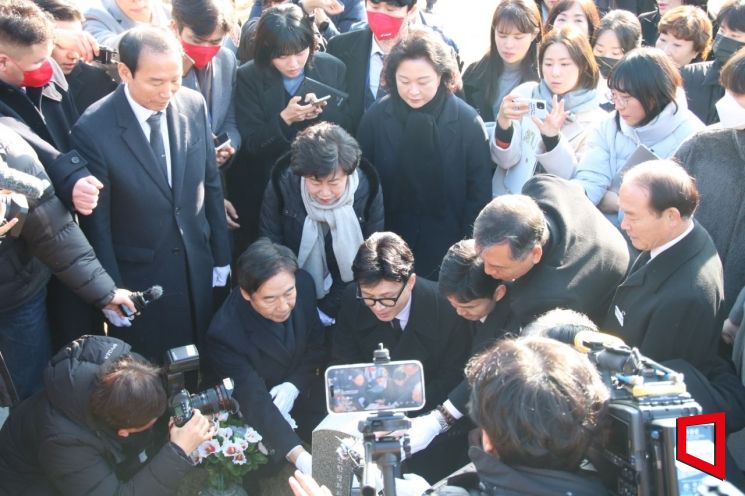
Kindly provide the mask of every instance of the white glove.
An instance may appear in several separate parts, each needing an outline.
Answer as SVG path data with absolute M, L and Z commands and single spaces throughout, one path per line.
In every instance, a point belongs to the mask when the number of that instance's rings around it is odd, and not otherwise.
M 295 400 L 299 394 L 299 391 L 295 385 L 289 382 L 284 382 L 272 388 L 269 393 L 273 400 L 273 402 L 278 409 L 284 416 L 289 414 L 292 409 Z
M 403 479 L 399 478 L 395 479 L 396 494 L 399 496 L 422 496 L 432 486 L 422 477 L 412 473 L 403 474 Z
M 230 264 L 222 267 L 213 267 L 213 276 L 212 287 L 224 287 L 227 283 L 227 279 L 230 273 Z
M 117 327 L 131 327 L 131 318 L 121 317 L 119 314 L 112 310 L 103 308 L 102 312 L 111 324 Z
M 308 476 L 312 476 L 312 456 L 307 451 L 303 451 L 297 458 L 295 462 L 296 468 Z
M 442 433 L 442 428 L 439 420 L 442 416 L 437 410 L 433 410 L 429 414 L 411 419 L 411 427 L 409 431 L 411 454 L 416 453 L 426 448 L 438 434 Z

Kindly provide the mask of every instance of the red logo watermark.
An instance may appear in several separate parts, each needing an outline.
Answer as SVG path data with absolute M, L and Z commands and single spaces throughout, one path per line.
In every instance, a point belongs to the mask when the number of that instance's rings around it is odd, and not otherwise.
M 724 481 L 726 472 L 725 461 L 726 440 L 725 433 L 725 412 L 715 413 L 676 418 L 677 452 L 677 460 L 703 472 Z M 687 428 L 693 426 L 704 425 L 706 424 L 713 424 L 714 428 L 714 462 L 713 464 L 689 453 L 687 449 Z

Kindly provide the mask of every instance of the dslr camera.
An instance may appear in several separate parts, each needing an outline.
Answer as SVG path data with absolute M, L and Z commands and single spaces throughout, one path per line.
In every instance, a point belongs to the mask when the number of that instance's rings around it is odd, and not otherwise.
M 199 365 L 199 355 L 195 345 L 187 345 L 166 351 L 165 368 L 169 400 L 169 411 L 176 425 L 180 427 L 187 423 L 192 417 L 194 408 L 198 409 L 204 414 L 210 414 L 225 411 L 236 414 L 239 410 L 237 402 L 232 396 L 234 385 L 233 380 L 229 378 L 223 378 L 222 383 L 195 394 L 191 394 L 185 387 L 185 374 L 196 373 Z

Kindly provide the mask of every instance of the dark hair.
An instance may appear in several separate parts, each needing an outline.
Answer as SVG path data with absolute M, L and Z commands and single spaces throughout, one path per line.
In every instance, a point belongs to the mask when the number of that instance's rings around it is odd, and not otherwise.
M 431 65 L 436 73 L 441 79 L 441 85 L 454 92 L 460 89 L 462 84 L 459 69 L 452 48 L 445 44 L 440 35 L 435 33 L 430 28 L 411 26 L 401 37 L 392 48 L 385 61 L 384 74 L 385 87 L 393 97 L 399 98 L 396 82 L 396 73 L 401 63 L 406 60 L 423 59 Z
M 37 44 L 44 43 L 52 39 L 54 35 L 54 27 L 51 16 L 34 3 L 28 0 L 4 0 L 0 5 L 0 50 L 9 50 L 29 47 Z
M 729 0 L 723 4 L 716 18 L 716 23 L 719 27 L 725 25 L 727 28 L 739 31 L 745 33 L 745 0 Z
M 503 462 L 509 466 L 519 465 L 535 468 L 572 471 L 578 468 L 607 411 L 609 392 L 596 369 L 587 357 L 565 344 L 548 338 L 536 337 L 523 337 L 515 339 L 503 339 L 491 348 L 471 359 L 466 367 L 466 375 L 472 387 L 469 411 L 472 419 L 486 434 Z
M 609 30 L 614 32 L 624 53 L 628 53 L 632 50 L 641 46 L 642 38 L 642 34 L 641 25 L 637 17 L 627 10 L 619 9 L 609 11 L 605 16 L 603 16 L 593 34 L 591 44 L 594 47 L 600 35 Z
M 34 0 L 35 3 L 44 11 L 48 13 L 57 21 L 77 21 L 82 22 L 84 18 L 82 12 L 73 1 L 67 0 Z
M 480 258 L 473 239 L 459 241 L 451 246 L 442 261 L 439 274 L 438 287 L 440 293 L 445 297 L 453 296 L 459 301 L 464 303 L 483 298 L 493 298 L 496 290 L 503 282 L 490 276 L 485 273 L 483 260 Z
M 481 210 L 474 224 L 474 239 L 478 250 L 482 251 L 496 244 L 509 243 L 511 256 L 515 260 L 522 260 L 527 256 L 536 244 L 543 245 L 548 237 L 548 230 L 543 212 L 533 198 L 525 195 L 504 195 L 495 198 Z
M 699 203 L 699 195 L 695 181 L 681 166 L 671 160 L 656 160 L 644 162 L 630 169 L 623 177 L 623 184 L 631 183 L 647 191 L 649 195 L 649 207 L 659 214 L 669 208 L 676 208 L 684 218 L 691 218 Z
M 119 43 L 118 49 L 120 62 L 124 64 L 129 70 L 134 77 L 136 71 L 141 53 L 145 49 L 158 53 L 172 53 L 181 54 L 181 48 L 173 34 L 164 28 L 147 25 L 142 25 L 133 28 L 125 32 Z
M 317 42 L 313 28 L 313 20 L 304 14 L 303 10 L 299 6 L 292 4 L 283 4 L 270 8 L 263 12 L 257 24 L 253 52 L 254 60 L 257 66 L 266 69 L 273 68 L 271 61 L 282 56 L 297 54 L 309 48 L 309 63 L 317 47 Z
M 570 9 L 576 4 L 578 4 L 586 17 L 588 26 L 588 39 L 592 38 L 596 29 L 600 22 L 600 16 L 597 8 L 595 4 L 592 0 L 561 0 L 553 6 L 549 12 L 546 22 L 547 26 L 552 29 L 558 15 Z
M 501 0 L 496 7 L 492 19 L 490 33 L 490 49 L 482 59 L 482 63 L 486 61 L 486 77 L 485 96 L 486 101 L 491 102 L 496 98 L 499 87 L 499 81 L 504 69 L 504 63 L 498 52 L 496 41 L 496 36 L 500 32 L 500 28 L 513 27 L 522 33 L 536 34 L 535 38 L 531 44 L 525 57 L 521 62 L 521 81 L 538 81 L 537 56 L 537 48 L 542 39 L 543 31 L 543 26 L 539 9 L 533 0 Z
M 361 151 L 357 141 L 346 131 L 340 126 L 327 122 L 321 122 L 307 128 L 298 134 L 291 145 L 290 158 L 290 167 L 293 173 L 299 176 L 317 178 L 322 178 L 330 176 L 338 169 L 349 175 L 355 171 L 360 161 Z
M 608 79 L 608 87 L 613 90 L 624 92 L 637 99 L 645 110 L 646 116 L 638 125 L 643 126 L 658 116 L 667 105 L 674 102 L 677 113 L 678 107 L 676 100 L 677 90 L 683 85 L 679 70 L 664 52 L 655 48 L 643 47 L 631 51 L 615 65 Z M 620 118 L 617 112 L 616 119 Z
M 125 429 L 142 427 L 165 412 L 167 404 L 167 397 L 162 374 L 159 368 L 138 357 L 131 355 L 124 355 L 103 366 L 99 371 L 93 385 L 89 402 L 90 411 L 95 418 L 111 429 Z
M 542 67 L 545 54 L 547 50 L 551 45 L 558 44 L 565 46 L 572 60 L 579 69 L 579 74 L 576 89 L 596 89 L 599 78 L 599 69 L 588 40 L 575 26 L 570 25 L 566 25 L 558 29 L 554 29 L 545 36 L 539 48 L 539 61 Z
M 414 264 L 414 256 L 406 242 L 397 234 L 390 232 L 378 232 L 371 235 L 360 247 L 353 262 L 352 267 L 355 281 L 362 285 L 374 285 L 383 280 L 394 282 L 403 282 L 409 279 L 413 272 Z
M 740 95 L 745 94 L 745 50 L 740 49 L 731 57 L 723 67 L 721 71 L 720 80 L 722 86 L 731 92 Z
M 225 35 L 231 28 L 231 18 L 230 20 L 231 9 L 230 4 L 222 0 L 173 0 L 172 5 L 172 17 L 176 23 L 179 33 L 187 26 L 199 37 L 208 37 L 219 28 Z
M 377 4 L 384 3 L 395 6 L 402 7 L 407 7 L 408 10 L 411 10 L 416 4 L 418 0 L 365 0 L 371 3 Z
M 658 30 L 659 34 L 669 34 L 679 39 L 691 41 L 699 59 L 705 61 L 709 52 L 712 39 L 712 24 L 707 14 L 700 8 L 690 5 L 683 5 L 669 10 L 663 15 L 658 24 Z
M 251 294 L 255 293 L 265 282 L 281 272 L 289 272 L 294 274 L 298 269 L 298 263 L 295 254 L 286 246 L 272 242 L 269 238 L 263 237 L 253 243 L 242 253 L 237 262 L 238 281 L 240 288 Z

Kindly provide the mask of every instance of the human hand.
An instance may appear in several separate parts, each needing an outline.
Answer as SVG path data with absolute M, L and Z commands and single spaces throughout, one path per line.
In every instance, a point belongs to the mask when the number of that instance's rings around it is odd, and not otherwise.
M 497 115 L 497 123 L 501 129 L 509 129 L 513 120 L 520 120 L 529 110 L 529 104 L 520 101 L 521 97 L 515 94 L 508 94 L 503 100 Z
M 91 175 L 82 178 L 77 181 L 73 187 L 72 198 L 73 205 L 76 211 L 83 215 L 90 215 L 96 207 L 99 195 L 99 191 L 104 185 L 98 179 Z
M 329 15 L 338 15 L 344 11 L 344 6 L 339 0 L 304 0 L 302 5 L 307 14 L 311 14 L 317 9 L 321 9 Z
M 132 315 L 136 314 L 137 310 L 135 305 L 131 299 L 131 292 L 125 289 L 116 289 L 112 300 L 103 308 L 115 313 L 120 317 L 124 318 L 128 317 L 121 311 L 120 305 L 124 305 L 130 310 Z
M 208 419 L 201 413 L 199 409 L 193 409 L 192 418 L 185 424 L 181 427 L 176 426 L 172 418 L 169 423 L 169 435 L 170 441 L 180 447 L 184 453 L 189 454 L 199 447 L 204 442 L 212 438 L 216 434 L 216 429 Z
M 728 317 L 724 322 L 721 335 L 721 339 L 727 344 L 732 345 L 736 338 L 739 331 L 739 327 L 732 322 Z
M 274 404 L 283 415 L 289 414 L 292 409 L 295 400 L 299 393 L 298 388 L 290 382 L 285 382 L 273 387 L 269 392 Z
M 18 222 L 18 218 L 14 218 L 9 220 L 0 226 L 0 236 L 2 236 L 12 229 Z M 5 203 L 0 202 L 0 219 L 4 219 L 6 210 Z M 3 193 L 0 192 L 0 194 L 5 194 Z
M 216 150 L 216 159 L 218 167 L 222 166 L 235 154 L 235 149 L 230 145 L 226 145 Z
M 618 212 L 619 208 L 619 200 L 618 193 L 611 191 L 607 191 L 604 195 L 598 205 L 598 209 L 603 213 L 614 214 Z
M 232 230 L 240 228 L 240 224 L 237 223 L 238 216 L 237 212 L 235 208 L 229 200 L 224 199 L 224 205 L 226 216 L 227 225 L 230 230 Z
M 88 32 L 72 30 L 68 29 L 56 28 L 54 34 L 55 36 L 54 43 L 65 49 L 69 49 L 74 48 L 81 59 L 86 62 L 92 61 L 94 56 L 99 54 L 99 45 L 95 38 Z
M 323 108 L 309 103 L 303 106 L 300 102 L 304 99 L 300 96 L 293 96 L 288 103 L 285 109 L 280 112 L 280 116 L 288 126 L 295 123 L 315 118 L 322 112 Z M 305 101 L 311 102 L 315 100 L 315 95 L 311 94 L 305 95 Z M 313 96 L 311 100 L 308 99 L 309 96 Z
M 332 496 L 332 494 L 326 486 L 319 486 L 317 482 L 309 475 L 305 475 L 302 471 L 296 469 L 294 476 L 289 477 L 289 484 L 292 491 L 295 496 Z
M 532 117 L 533 121 L 538 128 L 541 134 L 547 137 L 554 137 L 559 134 L 563 125 L 570 113 L 570 112 L 564 110 L 564 100 L 558 102 L 557 95 L 553 95 L 552 106 L 552 110 L 543 121 L 542 121 L 536 117 Z
M 294 463 L 297 469 L 301 471 L 304 475 L 311 476 L 312 474 L 312 455 L 303 449 L 296 459 Z

